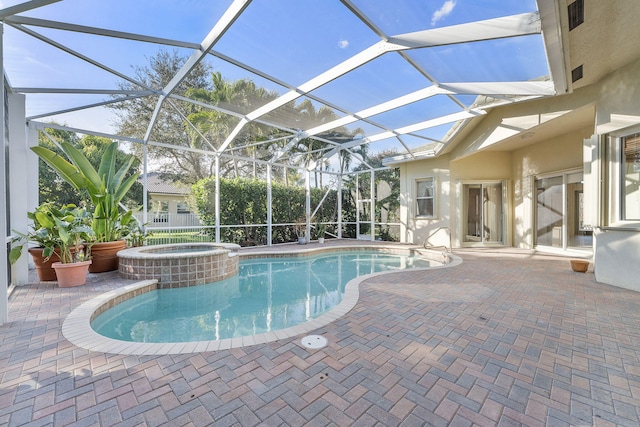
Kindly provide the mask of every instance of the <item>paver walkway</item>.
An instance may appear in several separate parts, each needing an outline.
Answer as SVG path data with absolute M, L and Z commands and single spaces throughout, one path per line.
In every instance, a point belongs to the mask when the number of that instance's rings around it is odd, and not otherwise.
M 318 350 L 305 349 L 298 338 L 225 351 L 167 356 L 126 356 L 91 352 L 71 345 L 61 334 L 62 321 L 71 310 L 88 299 L 124 283 L 113 272 L 90 276 L 90 284 L 75 289 L 59 289 L 53 284 L 36 283 L 16 289 L 10 300 L 10 323 L 0 326 L 0 425 L 76 425 L 81 426 L 194 425 L 384 426 L 455 425 L 554 425 L 640 425 L 640 293 L 596 283 L 591 270 L 585 274 L 571 272 L 568 260 L 513 250 L 497 251 L 457 251 L 464 261 L 460 266 L 423 272 L 399 272 L 366 280 L 360 287 L 360 299 L 354 309 L 335 322 L 314 332 L 328 338 L 328 346 Z

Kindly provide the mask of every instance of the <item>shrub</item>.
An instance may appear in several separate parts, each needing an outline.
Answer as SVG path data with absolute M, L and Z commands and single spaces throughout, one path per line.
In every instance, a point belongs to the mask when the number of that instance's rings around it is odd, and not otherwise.
M 221 240 L 246 246 L 267 244 L 267 230 L 265 226 L 252 228 L 251 224 L 267 224 L 267 182 L 259 180 L 242 178 L 230 179 L 220 178 L 220 225 L 241 225 L 235 228 L 221 228 Z M 292 186 L 288 187 L 278 183 L 272 183 L 272 220 L 273 224 L 284 223 L 295 223 L 298 218 L 305 217 L 305 191 L 303 187 Z M 208 178 L 200 181 L 192 187 L 196 210 L 203 223 L 209 226 L 215 225 L 215 178 Z M 337 192 L 332 189 L 313 219 L 313 222 L 332 222 L 337 216 Z M 296 237 L 292 226 L 280 226 L 272 228 L 272 243 L 281 243 L 295 241 Z M 312 212 L 322 199 L 327 189 L 311 188 Z

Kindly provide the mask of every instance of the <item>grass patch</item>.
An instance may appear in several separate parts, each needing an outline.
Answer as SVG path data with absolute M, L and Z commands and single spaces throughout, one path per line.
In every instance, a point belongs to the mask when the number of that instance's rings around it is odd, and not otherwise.
M 163 232 L 153 231 L 151 237 L 147 238 L 146 244 L 151 245 L 175 243 L 186 243 L 209 242 L 215 241 L 210 235 L 196 231 L 190 232 Z

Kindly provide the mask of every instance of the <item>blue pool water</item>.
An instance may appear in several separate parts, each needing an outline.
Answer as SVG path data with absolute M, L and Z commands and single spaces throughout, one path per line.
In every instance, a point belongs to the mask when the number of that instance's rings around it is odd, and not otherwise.
M 264 258 L 240 261 L 239 276 L 210 284 L 152 291 L 125 301 L 99 315 L 91 324 L 93 329 L 101 335 L 118 340 L 155 343 L 205 341 L 253 335 L 291 327 L 320 316 L 342 301 L 346 283 L 355 277 L 377 272 L 411 268 L 425 268 L 430 266 L 430 261 L 421 258 L 372 252 L 356 251 L 306 257 L 284 258 Z

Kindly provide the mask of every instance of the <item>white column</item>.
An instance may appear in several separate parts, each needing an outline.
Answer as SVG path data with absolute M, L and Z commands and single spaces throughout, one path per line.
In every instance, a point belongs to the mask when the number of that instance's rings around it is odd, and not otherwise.
M 371 170 L 370 179 L 370 223 L 371 241 L 375 241 L 375 203 L 376 199 L 375 188 L 375 174 L 374 170 Z
M 305 189 L 306 187 L 305 196 L 305 206 L 306 228 L 306 242 L 310 242 L 310 234 L 311 228 L 310 224 L 311 210 L 311 201 L 310 195 L 311 191 L 310 184 L 310 170 L 305 168 Z
M 220 244 L 220 179 L 219 175 L 220 169 L 220 160 L 218 154 L 215 159 L 215 242 Z
M 360 203 L 361 195 L 359 189 L 359 178 L 360 174 L 356 174 L 355 194 L 356 194 L 355 200 L 356 204 L 356 239 L 358 239 L 360 235 Z
M 27 129 L 25 125 L 25 96 L 20 94 L 10 94 L 8 98 L 9 108 L 8 115 L 9 121 L 8 125 L 10 138 L 9 145 L 9 193 L 5 196 L 9 196 L 9 223 L 12 230 L 17 230 L 24 234 L 28 233 L 28 225 L 27 210 L 33 210 L 34 206 L 29 206 L 29 201 L 30 180 L 35 181 L 36 194 L 34 200 L 37 200 L 38 159 L 36 155 L 28 150 Z M 11 268 L 11 283 L 18 286 L 28 283 L 28 277 L 29 257 L 24 247 L 22 255 Z M 29 168 L 34 173 L 30 177 Z M 29 167 L 29 162 L 36 167 Z M 36 138 L 37 144 L 37 131 Z
M 601 155 L 599 150 L 600 146 L 598 135 L 594 135 L 590 138 L 584 139 L 583 148 L 583 197 L 584 202 L 583 207 L 584 211 L 583 216 L 585 225 L 593 227 L 599 225 L 598 208 L 601 199 L 600 170 L 601 166 L 600 163 Z
M 567 226 L 568 218 L 567 189 L 568 181 L 568 175 L 563 173 L 562 180 L 563 178 L 562 191 L 562 249 L 566 250 L 568 246 L 568 228 Z
M 337 223 L 337 238 L 340 239 L 342 238 L 342 190 L 343 172 L 341 169 L 338 177 L 337 186 L 337 208 L 338 212 Z
M 267 164 L 267 172 L 266 170 L 267 176 L 267 246 L 272 246 L 272 168 L 271 164 Z
M 3 289 L 0 299 L 0 324 L 8 322 L 8 271 L 7 267 L 8 261 L 7 238 L 7 222 L 6 209 L 2 208 L 0 211 L 0 235 L 4 237 L 3 249 L 0 252 L 0 285 Z M 8 142 L 5 137 L 5 121 L 6 115 L 4 109 L 4 96 L 5 92 L 4 81 L 4 77 L 0 86 L 0 171 L 0 200 L 4 200 L 5 206 L 8 200 L 6 189 L 7 184 L 6 175 L 7 177 L 6 164 L 5 147 Z M 4 57 L 3 48 L 3 37 L 2 35 L 4 28 L 2 23 L 0 23 L 0 70 L 2 70 L 2 76 L 4 76 L 4 65 L 1 59 Z
M 143 184 L 143 216 L 142 223 L 147 225 L 148 219 L 148 159 L 148 149 L 146 141 L 143 145 L 143 180 L 142 178 Z
M 39 158 L 29 149 L 32 147 L 38 146 L 40 132 L 38 128 L 30 123 L 29 124 L 27 130 L 27 176 L 28 180 L 27 187 L 28 185 L 27 192 L 28 204 L 27 211 L 34 211 L 40 203 L 39 198 Z

